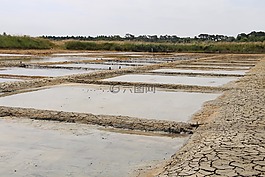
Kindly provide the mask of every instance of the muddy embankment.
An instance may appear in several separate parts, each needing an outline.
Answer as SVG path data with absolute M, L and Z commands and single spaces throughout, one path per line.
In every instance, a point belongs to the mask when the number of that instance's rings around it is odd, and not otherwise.
M 21 67 L 21 63 L 16 61 L 17 62 L 11 61 L 13 62 L 9 61 L 0 61 L 0 67 Z
M 13 108 L 0 106 L 0 117 L 10 116 L 13 117 L 23 117 L 40 120 L 51 120 L 56 121 L 76 123 L 89 124 L 104 126 L 124 129 L 133 130 L 147 131 L 156 132 L 161 132 L 179 134 L 183 133 L 187 134 L 191 134 L 198 126 L 198 124 L 185 123 L 179 122 L 159 120 L 142 119 L 124 116 L 115 116 L 101 115 L 97 115 L 82 113 L 65 112 L 57 111 L 38 110 L 34 109 L 26 108 Z

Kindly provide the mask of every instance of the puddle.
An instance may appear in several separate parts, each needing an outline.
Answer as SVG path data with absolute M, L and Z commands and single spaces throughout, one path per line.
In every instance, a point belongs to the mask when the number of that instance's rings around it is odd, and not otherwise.
M 206 101 L 215 99 L 221 94 L 198 93 L 176 92 L 169 90 L 164 90 L 156 88 L 123 87 L 115 86 L 115 89 L 111 86 L 104 86 L 81 84 L 73 84 L 71 85 L 65 85 L 57 86 L 41 90 L 24 93 L 3 97 L 0 98 L 0 105 L 4 106 L 15 107 L 32 108 L 44 110 L 52 110 L 72 112 L 89 113 L 100 115 L 111 115 L 120 116 L 118 115 L 140 118 L 163 120 L 167 120 L 180 121 L 184 122 L 189 121 L 192 115 L 201 108 L 202 104 Z M 111 88 L 112 87 L 115 93 L 110 92 Z
M 7 82 L 22 81 L 19 79 L 12 79 L 4 78 L 0 78 L 0 83 Z
M 92 126 L 76 124 L 69 124 L 54 122 L 24 120 L 0 119 L 0 127 L 1 139 L 0 144 L 1 148 L 0 169 L 0 173 L 4 176 L 49 176 L 53 177 L 62 176 L 93 176 L 106 177 L 104 176 L 117 177 L 129 176 L 136 170 L 140 168 L 146 168 L 151 165 L 157 164 L 163 160 L 168 159 L 187 141 L 188 137 L 175 138 L 163 137 L 144 136 L 114 133 L 105 131 L 101 131 Z
M 1 68 L 0 70 L 0 74 L 11 75 L 29 76 L 37 76 L 50 77 L 63 76 L 75 74 L 80 74 L 92 72 L 95 72 L 95 70 L 88 71 L 82 70 L 77 70 L 59 69 L 52 69 L 32 68 L 23 68 L 15 67 L 13 68 Z
M 208 70 L 193 70 L 177 69 L 157 69 L 159 70 L 155 70 L 151 71 L 154 72 L 161 73 L 159 72 L 168 73 L 194 73 L 199 74 L 203 73 L 212 74 L 225 74 L 230 75 L 228 74 L 233 75 L 244 75 L 249 71 L 245 70 L 232 70 L 234 71 L 228 70 L 210 70 L 212 71 Z
M 126 66 L 122 65 L 124 66 L 119 65 L 103 64 L 58 64 L 60 65 L 55 65 L 53 66 L 64 67 L 69 67 L 73 68 L 71 67 L 80 68 L 95 69 L 99 69 L 108 70 L 109 68 L 114 69 L 119 69 L 131 67 L 133 66 Z
M 146 75 L 130 74 L 128 75 L 124 75 L 116 77 L 105 79 L 102 81 L 109 81 L 128 82 L 132 82 L 149 83 L 168 84 L 176 84 L 187 85 L 206 86 L 213 86 L 211 87 L 221 86 L 228 83 L 228 82 L 237 80 L 239 78 L 233 77 L 228 77 L 224 78 L 216 77 L 201 77 L 181 76 L 173 76 L 153 75 Z

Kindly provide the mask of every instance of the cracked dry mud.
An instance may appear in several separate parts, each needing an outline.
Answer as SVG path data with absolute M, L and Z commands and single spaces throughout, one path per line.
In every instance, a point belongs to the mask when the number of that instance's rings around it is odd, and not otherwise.
M 176 176 L 265 176 L 265 89 L 265 57 L 250 71 L 250 73 L 239 81 L 236 85 L 237 89 L 226 91 L 223 96 L 211 103 L 213 106 L 217 107 L 214 118 L 209 122 L 198 128 L 189 141 L 181 150 L 174 155 L 170 161 L 157 176 L 163 177 Z

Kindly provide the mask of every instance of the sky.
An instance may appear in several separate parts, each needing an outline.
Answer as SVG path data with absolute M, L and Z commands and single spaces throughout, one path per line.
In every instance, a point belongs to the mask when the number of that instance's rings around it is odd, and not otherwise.
M 7 34 L 18 35 L 28 35 L 32 36 L 51 35 L 62 36 L 66 35 L 75 36 L 79 35 L 86 36 L 109 35 L 119 35 L 123 36 L 127 33 L 137 35 L 176 35 L 182 37 L 193 37 L 202 33 L 215 34 L 222 34 L 230 36 L 235 36 L 240 33 L 248 33 L 252 31 L 265 31 L 265 0 L 0 0 L 0 33 L 6 32 Z

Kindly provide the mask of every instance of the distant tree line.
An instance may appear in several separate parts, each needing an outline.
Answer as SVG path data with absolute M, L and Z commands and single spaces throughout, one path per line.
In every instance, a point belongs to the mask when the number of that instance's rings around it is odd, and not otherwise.
M 265 32 L 258 32 L 254 31 L 246 35 L 245 33 L 238 34 L 236 38 L 232 36 L 207 34 L 198 34 L 200 35 L 193 37 L 195 38 L 187 37 L 179 37 L 175 35 L 142 35 L 136 36 L 132 34 L 127 34 L 123 37 L 118 35 L 112 35 L 108 36 L 102 35 L 94 37 L 90 36 L 42 36 L 42 38 L 44 38 L 52 40 L 70 40 L 91 41 L 130 41 L 147 42 L 168 43 L 185 43 L 200 42 L 204 41 L 205 42 L 264 42 L 265 40 Z
M 252 32 L 248 34 L 242 33 L 235 38 L 222 35 L 217 35 L 201 34 L 193 38 L 181 38 L 174 35 L 172 36 L 166 35 L 164 36 L 148 35 L 135 36 L 131 34 L 128 34 L 123 37 L 117 36 L 107 36 L 87 37 L 81 36 L 73 37 L 65 36 L 67 37 L 44 36 L 42 38 L 38 37 L 22 36 L 13 36 L 4 33 L 0 34 L 0 49 L 55 49 L 78 50 L 94 50 L 117 51 L 149 52 L 195 52 L 218 53 L 265 53 L 265 32 Z M 68 41 L 60 42 L 53 42 L 56 40 L 66 40 L 69 39 Z M 125 41 L 123 42 L 115 42 L 117 41 Z
M 174 52 L 195 52 L 200 53 L 198 52 L 205 53 L 265 53 L 265 43 L 261 42 L 227 42 L 205 43 L 165 43 L 150 43 L 128 42 L 113 42 L 107 41 L 103 42 L 91 41 L 67 41 L 65 44 L 65 49 L 70 50 L 88 50 L 97 51 L 95 50 L 104 51 L 112 51 L 135 52 L 167 52 L 165 53 Z
M 256 32 L 254 31 L 248 34 L 242 33 L 238 35 L 237 36 L 237 41 L 244 42 L 264 42 L 265 40 L 265 32 Z

